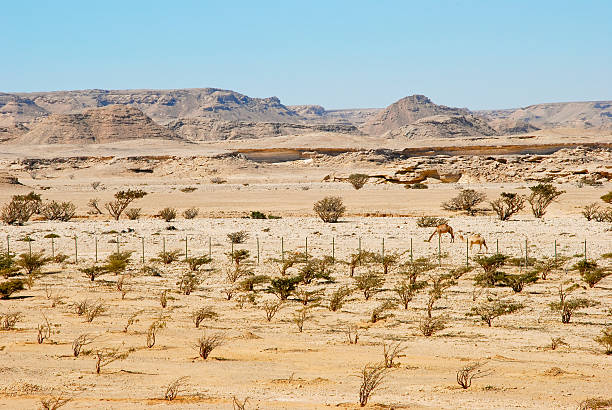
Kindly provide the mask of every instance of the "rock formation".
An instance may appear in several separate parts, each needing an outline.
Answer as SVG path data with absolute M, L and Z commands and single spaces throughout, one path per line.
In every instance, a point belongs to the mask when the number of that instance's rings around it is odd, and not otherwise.
M 419 119 L 409 125 L 403 126 L 388 132 L 383 136 L 390 138 L 427 139 L 478 136 L 492 136 L 498 133 L 492 128 L 481 118 L 468 114 L 466 115 L 436 115 Z

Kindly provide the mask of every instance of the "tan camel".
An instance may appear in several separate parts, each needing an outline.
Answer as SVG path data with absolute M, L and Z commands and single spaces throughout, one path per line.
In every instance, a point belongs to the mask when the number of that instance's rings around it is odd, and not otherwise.
M 484 246 L 486 250 L 487 253 L 488 251 L 488 247 L 484 238 L 479 234 L 472 234 L 467 236 L 467 240 L 469 242 L 470 252 L 472 249 L 473 245 L 479 245 L 479 252 L 482 252 L 482 247 Z M 458 237 L 462 242 L 466 240 L 466 239 L 463 235 L 459 233 Z
M 429 243 L 436 233 L 438 234 L 440 239 L 442 234 L 446 233 L 450 234 L 451 238 L 451 242 L 454 242 L 454 235 L 452 227 L 447 224 L 441 224 L 436 227 L 436 229 L 431 235 L 427 241 Z

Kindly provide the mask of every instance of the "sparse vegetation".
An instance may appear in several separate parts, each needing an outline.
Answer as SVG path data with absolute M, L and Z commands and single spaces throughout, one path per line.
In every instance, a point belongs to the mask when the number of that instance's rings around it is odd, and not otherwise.
M 462 189 L 458 195 L 450 200 L 442 204 L 442 208 L 446 210 L 453 211 L 465 211 L 469 215 L 474 215 L 478 211 L 476 207 L 486 199 L 486 195 L 471 189 Z
M 448 223 L 448 219 L 439 217 L 425 216 L 421 216 L 423 217 L 419 217 L 416 221 L 417 226 L 422 228 L 429 227 L 436 227 L 440 225 L 446 224 Z
M 0 299 L 8 299 L 12 294 L 24 289 L 24 285 L 25 281 L 22 279 L 9 279 L 0 283 Z
M 166 207 L 159 212 L 159 217 L 165 221 L 165 222 L 169 222 L 175 219 L 177 215 L 176 209 L 172 208 Z
M 489 297 L 486 302 L 483 302 L 477 306 L 472 307 L 470 315 L 479 316 L 481 320 L 485 322 L 490 328 L 492 325 L 492 320 L 501 316 L 513 313 L 523 308 L 522 304 L 497 298 Z
M 607 327 L 607 328 L 601 330 L 602 335 L 595 338 L 594 340 L 598 343 L 603 346 L 605 350 L 605 354 L 610 355 L 612 355 L 612 327 Z
M 513 215 L 519 212 L 524 208 L 525 202 L 525 198 L 521 195 L 516 193 L 512 193 L 502 192 L 499 198 L 495 200 L 490 202 L 491 207 L 501 221 L 505 221 L 510 219 Z
M 367 182 L 369 178 L 369 176 L 365 174 L 354 173 L 354 174 L 349 175 L 348 180 L 349 183 L 357 190 L 361 189 Z
M 529 187 L 531 193 L 526 200 L 530 203 L 533 214 L 536 218 L 542 218 L 546 212 L 547 207 L 560 196 L 565 192 L 558 189 L 551 184 L 543 183 L 537 184 L 539 185 Z
M 359 391 L 359 403 L 361 407 L 364 407 L 368 402 L 375 389 L 377 389 L 384 380 L 387 374 L 388 370 L 384 365 L 376 364 L 377 365 L 368 364 L 360 371 L 361 385 Z
M 315 203 L 313 208 L 315 213 L 320 217 L 323 222 L 332 223 L 337 222 L 339 218 L 343 216 L 346 211 L 346 207 L 345 207 L 341 198 L 334 196 L 329 196 Z
M 186 219 L 190 220 L 196 218 L 199 214 L 199 209 L 194 207 L 186 209 L 183 212 L 183 217 Z
M 371 296 L 380 291 L 380 287 L 384 284 L 384 280 L 381 276 L 371 272 L 354 277 L 357 289 L 363 292 L 365 300 L 369 300 Z
M 249 237 L 248 233 L 245 231 L 238 231 L 236 232 L 232 232 L 227 234 L 227 236 L 231 243 L 236 244 L 241 244 L 245 242 Z
M 200 323 L 204 320 L 207 319 L 216 319 L 219 315 L 210 307 L 202 307 L 204 308 L 200 308 L 193 312 L 192 317 L 193 320 L 196 328 L 199 328 Z
M 135 200 L 140 199 L 147 195 L 147 193 L 141 190 L 135 190 L 129 189 L 124 191 L 119 191 L 114 194 L 114 200 L 106 203 L 105 207 L 109 213 L 115 220 L 119 220 L 120 216 L 131 203 Z
M 125 214 L 129 220 L 138 220 L 141 216 L 141 208 L 130 208 L 125 211 Z
M 352 293 L 352 289 L 347 286 L 343 286 L 338 289 L 331 295 L 329 305 L 329 310 L 334 312 L 341 309 L 345 302 L 347 297 Z
M 209 357 L 210 353 L 216 348 L 222 345 L 224 341 L 224 337 L 218 333 L 214 335 L 204 335 L 199 338 L 196 343 L 196 348 L 198 351 L 200 357 L 205 360 Z
M 492 372 L 482 369 L 483 364 L 478 362 L 475 363 L 471 363 L 465 366 L 458 371 L 456 376 L 457 382 L 462 389 L 468 389 L 471 385 L 473 379 L 478 378 L 482 378 L 488 376 Z
M 0 219 L 5 223 L 9 225 L 22 225 L 27 222 L 32 216 L 40 211 L 41 203 L 42 203 L 40 195 L 33 192 L 23 195 L 14 195 L 9 203 L 0 209 Z
M 73 218 L 76 212 L 76 205 L 68 201 L 64 202 L 51 201 L 41 206 L 40 211 L 43 217 L 47 220 L 54 220 L 66 222 Z
M 564 289 L 562 284 L 559 287 L 559 302 L 554 302 L 550 304 L 551 310 L 561 312 L 561 319 L 564 324 L 570 323 L 573 313 L 577 310 L 594 306 L 596 303 L 585 298 L 568 298 L 568 295 L 577 289 L 579 289 L 579 285 L 574 284 Z

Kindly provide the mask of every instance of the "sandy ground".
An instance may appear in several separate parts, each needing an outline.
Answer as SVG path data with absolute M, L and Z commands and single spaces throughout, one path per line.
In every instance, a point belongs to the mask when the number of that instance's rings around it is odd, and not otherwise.
M 386 319 L 370 324 L 370 312 L 383 301 L 396 298 L 392 288 L 403 276 L 396 270 L 386 276 L 382 291 L 367 300 L 356 290 L 339 312 L 327 309 L 330 295 L 341 286 L 356 284 L 343 263 L 335 264 L 332 283 L 315 282 L 299 287 L 324 293 L 320 306 L 312 306 L 302 333 L 291 319 L 302 305 L 290 299 L 269 323 L 261 305 L 276 298 L 259 287 L 256 304 L 238 305 L 239 293 L 228 301 L 222 291 L 230 286 L 226 277 L 229 232 L 246 230 L 250 238 L 239 247 L 250 251 L 255 274 L 278 276 L 277 266 L 268 260 L 291 250 L 305 251 L 307 238 L 309 256 L 319 257 L 333 253 L 341 261 L 360 248 L 382 253 L 383 239 L 386 252 L 404 252 L 403 261 L 413 257 L 429 256 L 438 262 L 438 241 L 425 242 L 433 229 L 416 227 L 416 215 L 447 216 L 456 231 L 482 233 L 491 253 L 496 251 L 523 258 L 526 243 L 530 257 L 554 256 L 556 240 L 557 254 L 570 257 L 568 267 L 581 258 L 587 240 L 587 256 L 610 268 L 612 261 L 599 256 L 612 252 L 612 232 L 608 223 L 586 222 L 579 209 L 612 189 L 610 182 L 597 188 L 560 185 L 568 193 L 550 207 L 544 220 L 535 220 L 526 210 L 503 224 L 489 214 L 472 217 L 442 212 L 439 204 L 455 195 L 461 186 L 485 191 L 490 199 L 505 191 L 525 192 L 525 184 L 431 184 L 428 190 L 405 190 L 401 185 L 368 185 L 356 192 L 348 183 L 322 183 L 322 177 L 335 170 L 277 164 L 218 172 L 229 183 L 215 186 L 186 168 L 172 176 L 116 174 L 111 163 L 92 168 L 55 171 L 48 169 L 34 179 L 23 173 L 18 175 L 23 185 L 0 185 L 0 205 L 7 202 L 11 195 L 37 190 L 46 199 L 75 201 L 78 217 L 65 223 L 34 220 L 21 227 L 0 226 L 0 247 L 5 248 L 8 234 L 12 252 L 29 252 L 29 244 L 18 240 L 29 235 L 33 251 L 51 252 L 50 231 L 58 234 L 53 250 L 70 256 L 64 264 L 48 264 L 34 286 L 0 302 L 0 312 L 18 311 L 24 315 L 14 330 L 0 332 L 0 408 L 25 409 L 40 407 L 40 397 L 62 393 L 74 399 L 64 408 L 128 409 L 153 407 L 231 409 L 233 397 L 248 400 L 246 409 L 279 409 L 358 408 L 359 371 L 367 364 L 382 361 L 383 342 L 400 341 L 406 350 L 371 399 L 370 408 L 463 408 L 467 409 L 520 408 L 574 409 L 586 397 L 610 397 L 611 359 L 593 339 L 612 322 L 612 276 L 573 294 L 598 301 L 600 305 L 579 311 L 566 326 L 547 304 L 557 300 L 558 285 L 569 280 L 581 282 L 577 271 L 558 271 L 517 293 L 508 288 L 493 288 L 476 295 L 479 301 L 494 293 L 525 304 L 522 311 L 496 319 L 491 328 L 467 314 L 474 305 L 473 271 L 461 277 L 435 306 L 434 315 L 447 318 L 447 328 L 428 338 L 417 330 L 425 311 L 427 289 L 416 296 L 406 310 L 398 305 Z M 144 189 L 150 194 L 133 204 L 145 213 L 144 219 L 112 221 L 108 216 L 87 216 L 87 200 L 97 196 L 103 204 L 116 190 L 129 186 Z M 176 283 L 187 268 L 183 261 L 167 265 L 149 261 L 164 248 L 184 250 L 186 237 L 189 255 L 213 254 L 212 271 L 202 271 L 200 287 L 188 296 L 181 293 Z M 123 300 L 115 285 L 120 276 L 104 275 L 92 283 L 77 269 L 90 266 L 96 257 L 101 261 L 117 249 L 117 238 L 121 250 L 135 251 L 125 277 L 127 292 Z M 338 224 L 325 224 L 313 216 L 312 203 L 326 195 L 340 195 L 349 210 Z M 432 272 L 438 274 L 466 264 L 466 243 L 441 238 L 441 266 Z M 472 361 L 482 361 L 492 373 L 463 391 L 455 381 L 457 369 Z M 225 341 L 205 362 L 192 345 L 203 334 L 223 333 Z M 195 205 L 202 213 L 197 219 L 166 222 L 152 216 L 165 206 L 174 206 L 180 212 Z M 105 303 L 107 311 L 90 323 L 75 314 L 73 304 L 86 299 Z M 124 351 L 134 349 L 126 359 L 115 361 L 95 374 L 95 350 L 114 347 Z M 194 309 L 210 305 L 220 316 L 195 328 L 191 316 Z M 145 347 L 147 327 L 162 314 L 166 323 L 152 348 Z M 77 359 L 72 356 L 71 342 L 83 332 L 96 338 Z M 171 402 L 163 400 L 166 385 L 182 376 L 188 377 L 178 398 Z M 41 345 L 36 342 L 37 327 L 45 315 L 53 327 L 52 336 Z M 161 269 L 160 277 L 140 274 L 143 238 L 145 264 Z M 242 218 L 254 210 L 283 217 L 277 220 L 254 220 Z M 349 344 L 345 331 L 348 326 L 359 327 L 359 344 Z M 552 337 L 563 337 L 569 345 L 550 350 Z M 159 299 L 162 290 L 170 289 L 168 306 L 162 310 Z M 378 265 L 359 267 L 356 274 L 382 270 Z M 139 311 L 138 321 L 123 333 L 128 318 Z M 189 194 L 179 190 L 188 185 L 198 188 Z M 53 297 L 61 297 L 61 302 L 52 307 Z M 90 182 L 103 181 L 95 191 Z M 79 248 L 75 264 L 75 234 Z

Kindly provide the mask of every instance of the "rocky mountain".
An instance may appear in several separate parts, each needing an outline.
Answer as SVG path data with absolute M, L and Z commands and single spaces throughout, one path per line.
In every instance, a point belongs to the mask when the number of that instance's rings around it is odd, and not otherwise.
M 499 133 L 487 124 L 484 119 L 468 114 L 462 115 L 436 115 L 418 119 L 410 124 L 391 130 L 383 135 L 387 138 L 429 139 L 440 138 L 467 137 L 479 137 L 496 135 Z
M 137 108 L 123 105 L 110 105 L 105 107 L 88 109 L 78 114 L 52 114 L 33 123 L 29 131 L 14 140 L 15 143 L 32 144 L 99 143 L 133 139 L 178 139 L 179 137 L 166 127 L 157 124 Z
M 501 129 L 510 127 L 514 124 L 526 124 L 533 127 L 542 128 L 557 128 L 561 127 L 578 128 L 589 128 L 612 129 L 612 101 L 594 101 L 589 102 L 548 103 L 532 105 L 527 107 L 514 109 L 476 111 L 475 113 L 487 119 L 493 127 Z
M 360 127 L 366 133 L 372 135 L 381 135 L 387 132 L 412 123 L 422 118 L 438 115 L 465 115 L 470 113 L 469 110 L 462 108 L 453 108 L 435 104 L 427 97 L 423 95 L 413 95 L 401 99 L 389 106 L 372 117 Z
M 341 124 L 308 124 L 268 122 L 227 121 L 209 118 L 187 118 L 173 121 L 167 126 L 171 131 L 188 140 L 195 141 L 221 140 L 238 139 L 248 139 L 279 136 L 286 135 L 300 135 L 315 132 L 322 132 L 352 134 L 362 134 L 355 125 Z

